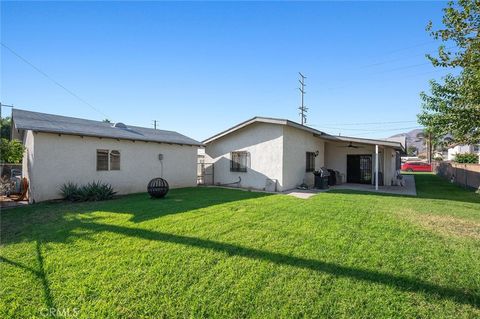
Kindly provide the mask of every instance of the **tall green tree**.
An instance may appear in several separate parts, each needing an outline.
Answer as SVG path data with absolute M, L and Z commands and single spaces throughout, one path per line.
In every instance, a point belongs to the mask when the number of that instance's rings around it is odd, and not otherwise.
M 10 117 L 0 118 L 1 132 L 1 138 L 5 138 L 10 139 L 11 131 L 11 119 Z
M 457 2 L 449 2 L 444 11 L 443 23 L 444 27 L 434 31 L 431 21 L 427 27 L 434 39 L 443 41 L 438 50 L 438 56 L 426 55 L 435 67 L 442 67 L 455 69 L 459 71 L 457 75 L 450 74 L 443 78 L 441 82 L 430 80 L 430 93 L 421 92 L 422 106 L 422 111 L 418 116 L 419 122 L 425 126 L 430 132 L 437 136 L 449 134 L 454 142 L 468 144 L 480 143 L 480 0 L 461 0 Z M 447 49 L 445 44 L 453 45 Z

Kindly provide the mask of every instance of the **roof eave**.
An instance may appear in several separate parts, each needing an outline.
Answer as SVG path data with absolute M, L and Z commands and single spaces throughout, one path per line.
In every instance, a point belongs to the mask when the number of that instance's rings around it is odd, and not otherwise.
M 159 140 L 143 139 L 137 139 L 122 137 L 114 137 L 107 135 L 94 134 L 84 133 L 74 133 L 59 131 L 39 129 L 33 129 L 20 127 L 16 129 L 25 130 L 30 130 L 34 132 L 62 135 L 77 136 L 83 137 L 84 136 L 90 137 L 105 138 L 117 140 L 138 141 L 156 143 L 167 144 L 171 144 L 183 146 L 187 146 L 204 147 L 202 143 L 197 144 L 191 143 L 183 143 L 168 141 Z

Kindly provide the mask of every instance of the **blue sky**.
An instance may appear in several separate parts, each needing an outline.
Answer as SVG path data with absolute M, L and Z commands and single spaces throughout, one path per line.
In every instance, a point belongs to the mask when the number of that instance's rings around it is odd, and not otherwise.
M 93 106 L 86 105 L 53 83 L 3 47 L 1 51 L 1 102 L 30 110 L 100 120 L 106 117 L 132 125 L 151 126 L 156 119 L 160 128 L 174 130 L 200 140 L 256 115 L 285 118 L 299 121 L 298 70 L 307 76 L 306 103 L 309 108 L 307 124 L 330 133 L 374 138 L 385 137 L 419 125 L 415 121 L 420 108 L 419 92 L 428 89 L 428 80 L 445 74 L 445 70 L 433 68 L 424 57 L 425 53 L 435 51 L 439 43 L 431 38 L 424 28 L 430 19 L 439 26 L 445 2 L 269 2 L 260 3 L 210 2 L 205 3 L 117 2 L 1 2 L 1 41 L 30 62 Z M 349 125 L 353 123 L 393 122 L 403 123 L 370 125 Z

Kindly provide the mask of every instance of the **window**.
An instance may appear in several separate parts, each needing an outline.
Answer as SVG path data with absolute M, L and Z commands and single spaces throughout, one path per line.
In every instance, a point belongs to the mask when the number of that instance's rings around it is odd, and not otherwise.
M 232 152 L 231 155 L 231 166 L 230 171 L 237 172 L 246 172 L 247 170 L 247 159 L 248 153 L 246 152 Z
M 315 169 L 315 153 L 313 152 L 306 152 L 306 172 L 313 172 Z
M 104 150 L 98 149 L 97 152 L 97 171 L 101 171 L 108 170 L 108 164 L 109 152 L 108 150 Z
M 120 170 L 120 152 L 117 150 L 112 150 L 110 153 L 110 170 Z

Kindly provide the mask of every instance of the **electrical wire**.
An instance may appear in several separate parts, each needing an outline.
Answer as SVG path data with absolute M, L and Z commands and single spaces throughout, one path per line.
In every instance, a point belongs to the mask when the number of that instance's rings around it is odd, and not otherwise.
M 395 121 L 377 122 L 369 122 L 345 123 L 328 123 L 331 125 L 341 125 L 339 126 L 346 125 L 372 125 L 387 124 L 391 124 L 410 123 L 415 123 L 418 121 L 414 120 L 410 120 L 412 121 Z M 314 126 L 320 126 L 318 125 L 311 125 Z
M 92 109 L 101 114 L 107 118 L 111 118 L 110 117 L 85 100 L 69 89 L 63 85 L 46 73 L 40 69 L 32 63 L 25 58 L 19 54 L 14 50 L 2 42 L 0 42 L 0 44 L 18 58 L 38 72 L 45 77 L 58 86 L 77 99 L 88 106 Z

